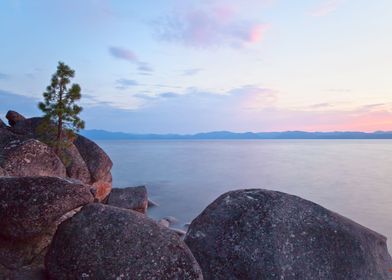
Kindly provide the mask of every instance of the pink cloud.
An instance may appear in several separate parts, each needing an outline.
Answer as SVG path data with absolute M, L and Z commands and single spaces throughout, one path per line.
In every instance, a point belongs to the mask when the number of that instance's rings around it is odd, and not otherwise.
M 388 131 L 392 130 L 392 112 L 384 109 L 376 110 L 368 110 L 363 108 L 366 106 L 355 109 L 346 111 L 340 110 L 308 111 L 299 111 L 280 109 L 275 111 L 270 114 L 265 115 L 264 119 L 272 122 L 267 125 L 269 130 L 293 130 L 316 131 L 358 131 L 371 132 L 379 130 L 383 130 Z
M 193 9 L 187 8 L 184 10 L 174 12 L 169 16 L 160 20 L 155 22 L 156 32 L 159 39 L 171 42 L 178 42 L 188 46 L 199 47 L 203 47 L 220 46 L 224 45 L 234 47 L 242 47 L 248 44 L 253 44 L 262 40 L 265 32 L 268 28 L 268 24 L 264 24 L 259 22 L 241 19 L 235 9 L 228 5 L 223 5 L 215 7 Z
M 269 26 L 267 25 L 260 25 L 260 24 L 252 27 L 249 34 L 249 38 L 248 41 L 252 43 L 255 43 L 261 41 L 264 36 L 265 31 L 267 30 Z
M 322 0 L 324 1 L 312 10 L 310 11 L 310 15 L 314 17 L 320 17 L 325 16 L 335 11 L 342 2 L 342 0 Z

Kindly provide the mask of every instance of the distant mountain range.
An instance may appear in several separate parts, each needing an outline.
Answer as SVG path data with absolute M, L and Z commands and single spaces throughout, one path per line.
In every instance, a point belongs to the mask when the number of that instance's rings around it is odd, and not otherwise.
M 230 139 L 392 139 L 392 131 L 379 131 L 370 133 L 362 132 L 315 132 L 295 131 L 273 132 L 252 132 L 238 133 L 226 131 L 218 131 L 184 135 L 186 134 L 135 134 L 120 132 L 111 132 L 103 130 L 85 130 L 80 133 L 89 138 L 97 140 L 210 140 L 215 139 L 219 140 Z

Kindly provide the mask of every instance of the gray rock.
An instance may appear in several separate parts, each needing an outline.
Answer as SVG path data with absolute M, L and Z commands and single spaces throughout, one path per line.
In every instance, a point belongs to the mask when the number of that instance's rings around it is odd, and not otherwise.
M 184 224 L 183 227 L 183 229 L 184 227 L 187 231 L 191 223 L 188 222 Z
M 169 228 L 180 237 L 182 238 L 186 236 L 186 231 L 176 228 Z
M 1 163 L 2 168 L 7 171 L 8 174 L 14 176 L 53 176 L 66 177 L 66 171 L 65 167 L 61 161 L 51 148 L 37 140 L 30 139 L 25 141 L 12 143 L 12 140 L 3 150 L 3 159 Z
M 147 190 L 145 186 L 140 186 L 136 187 L 118 188 L 113 188 L 108 198 L 107 204 L 118 207 L 123 208 L 134 210 L 144 214 L 146 212 L 148 203 L 147 194 Z
M 160 219 L 159 221 L 158 219 L 158 224 L 163 226 L 169 228 L 170 224 L 169 221 L 168 221 L 165 219 Z
M 17 112 L 11 110 L 7 112 L 6 117 L 8 121 L 10 126 L 14 126 L 17 122 L 24 120 L 26 118 Z
M 153 200 L 149 199 L 148 200 L 148 208 L 153 207 L 157 207 L 160 205 L 158 203 Z
M 37 279 L 42 271 L 46 249 L 50 242 L 59 223 L 74 213 L 81 206 L 93 201 L 93 197 L 90 191 L 90 186 L 55 177 L 0 177 L 0 279 Z
M 97 144 L 83 136 L 78 135 L 74 143 L 78 150 L 80 154 L 86 163 L 91 175 L 94 182 L 99 181 L 107 176 L 110 171 L 112 167 L 112 162 L 108 156 Z
M 221 196 L 211 204 L 192 222 L 185 239 L 187 244 L 200 264 L 206 279 L 285 279 L 289 280 L 300 279 L 339 279 L 374 280 L 392 279 L 392 273 L 388 271 L 392 266 L 392 261 L 387 249 L 385 237 L 350 220 L 309 201 L 284 193 L 259 189 L 248 189 L 229 192 Z
M 0 118 L 0 128 L 7 128 L 7 126 Z
M 79 180 L 84 183 L 89 184 L 91 183 L 91 177 L 87 165 L 81 156 L 75 145 L 71 143 L 65 150 L 64 153 L 64 157 L 63 164 L 66 160 L 65 164 L 67 176 L 71 178 Z
M 0 265 L 0 279 L 5 280 L 45 280 L 47 279 L 45 274 L 44 267 L 42 266 L 31 266 L 31 265 L 21 268 L 18 270 L 7 269 L 6 267 Z
M 197 279 L 202 279 L 200 268 L 186 245 L 173 233 L 168 229 L 160 226 L 154 221 L 144 215 L 134 211 L 101 204 L 95 203 L 86 206 L 77 214 L 60 225 L 51 244 L 45 259 L 46 268 L 49 278 L 58 280 L 67 279 Z
M 0 177 L 0 236 L 13 240 L 24 240 L 36 237 L 42 234 L 61 217 L 68 212 L 74 209 L 93 201 L 93 197 L 90 191 L 91 186 L 76 182 L 56 177 Z
M 179 223 L 179 220 L 176 218 L 172 216 L 167 216 L 162 219 L 164 219 L 168 221 L 170 225 L 177 224 Z
M 74 144 L 78 150 L 81 156 L 85 162 L 91 176 L 91 182 L 96 190 L 96 199 L 99 201 L 104 201 L 107 197 L 111 190 L 112 186 L 112 178 L 110 170 L 111 170 L 113 164 L 111 160 L 107 154 L 94 142 L 81 135 L 77 135 Z
M 8 174 L 4 169 L 0 167 L 0 176 L 8 176 Z
M 44 143 L 53 142 L 56 136 L 56 127 L 51 123 L 40 117 L 33 117 L 35 118 L 30 118 L 19 121 L 10 129 L 13 133 L 38 140 Z M 70 143 L 65 149 L 63 157 L 61 159 L 66 168 L 66 172 L 68 177 L 80 180 L 84 183 L 89 184 L 91 183 L 91 177 L 87 165 L 81 156 L 78 150 L 74 144 Z
M 23 141 L 28 139 L 28 138 L 14 133 L 7 128 L 1 128 L 0 126 L 0 155 L 3 154 L 4 147 L 5 147 L 11 143 L 9 142 L 18 143 L 19 143 Z
M 10 129 L 14 133 L 27 136 L 31 138 L 38 139 L 44 141 L 44 139 L 48 140 L 52 140 L 56 138 L 55 131 L 55 127 L 51 124 L 45 121 L 45 119 L 41 117 L 35 117 L 33 118 L 21 119 L 13 125 Z

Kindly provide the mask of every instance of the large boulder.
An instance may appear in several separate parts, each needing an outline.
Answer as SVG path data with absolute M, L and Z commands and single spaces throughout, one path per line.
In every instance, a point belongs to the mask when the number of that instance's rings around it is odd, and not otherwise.
M 144 215 L 134 211 L 95 203 L 86 206 L 77 214 L 60 225 L 53 239 L 45 259 L 45 264 L 49 278 L 58 280 L 67 279 L 197 279 L 203 279 L 200 269 L 192 254 L 184 243 L 173 233 L 168 229 L 160 226 L 152 220 Z
M 0 279 L 7 279 L 8 275 L 14 275 L 10 279 L 16 279 L 15 275 L 34 274 L 39 274 L 43 267 L 43 259 L 46 249 L 52 238 L 58 224 L 65 219 L 78 208 L 93 201 L 93 196 L 91 192 L 91 186 L 85 185 L 77 182 L 55 177 L 0 177 Z
M 64 157 L 63 161 L 66 167 L 66 172 L 68 177 L 79 180 L 84 183 L 89 184 L 91 183 L 91 177 L 87 165 L 81 156 L 78 150 L 74 144 L 70 143 L 66 148 L 64 152 Z
M 136 187 L 118 188 L 113 188 L 108 198 L 107 203 L 109 205 L 134 210 L 144 214 L 146 213 L 148 204 L 147 190 L 145 186 L 140 186 Z
M 86 164 L 91 176 L 91 183 L 96 190 L 96 199 L 99 201 L 104 201 L 109 194 L 112 188 L 112 176 L 110 171 L 113 164 L 111 160 L 107 154 L 94 142 L 81 135 L 77 135 L 73 145 L 75 145 Z
M 11 110 L 7 112 L 6 117 L 10 126 L 14 126 L 17 122 L 25 120 L 25 117 L 20 114 L 17 112 Z
M 77 134 L 77 137 L 74 142 L 74 143 L 78 150 L 80 154 L 86 163 L 89 170 L 92 178 L 94 182 L 99 181 L 106 176 L 110 171 L 113 165 L 111 160 L 109 157 L 97 144 L 83 136 Z
M 19 240 L 28 239 L 39 236 L 63 215 L 72 210 L 93 201 L 93 197 L 91 191 L 91 186 L 83 184 L 79 182 L 56 177 L 0 177 L 0 236 L 11 239 Z
M 33 138 L 45 143 L 50 142 L 55 140 L 56 134 L 56 127 L 51 123 L 47 121 L 41 117 L 33 117 L 35 118 L 30 118 L 19 121 L 12 127 L 9 129 L 14 133 L 18 135 L 23 135 L 26 137 Z M 91 177 L 87 165 L 81 156 L 78 150 L 74 144 L 70 142 L 70 144 L 66 146 L 63 157 L 61 159 L 66 168 L 66 172 L 68 177 L 76 179 L 88 184 L 91 183 Z
M 385 237 L 350 220 L 309 201 L 284 193 L 259 189 L 232 191 L 222 195 L 206 208 L 190 225 L 185 241 L 191 250 L 202 268 L 205 279 L 285 279 L 289 280 L 300 279 L 340 279 L 375 280 L 392 279 L 392 261 L 387 249 Z
M 1 163 L 2 168 L 7 171 L 9 175 L 16 176 L 53 176 L 66 177 L 66 169 L 62 162 L 51 148 L 37 140 L 33 139 L 30 139 L 22 142 L 18 141 L 11 141 L 7 146 L 3 148 L 3 159 Z

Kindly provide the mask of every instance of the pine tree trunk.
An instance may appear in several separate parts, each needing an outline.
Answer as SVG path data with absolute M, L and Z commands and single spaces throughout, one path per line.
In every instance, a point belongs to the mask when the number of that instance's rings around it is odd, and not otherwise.
M 62 112 L 61 110 L 58 114 L 57 134 L 56 143 L 56 153 L 59 157 L 61 152 L 60 150 L 61 148 L 62 134 L 62 121 L 63 121 L 62 117 Z M 61 85 L 60 84 L 59 99 L 59 104 L 61 107 L 62 110 L 62 101 L 63 89 Z
M 56 142 L 56 154 L 60 155 L 60 151 L 62 138 L 62 113 L 60 113 L 58 117 L 57 135 Z

